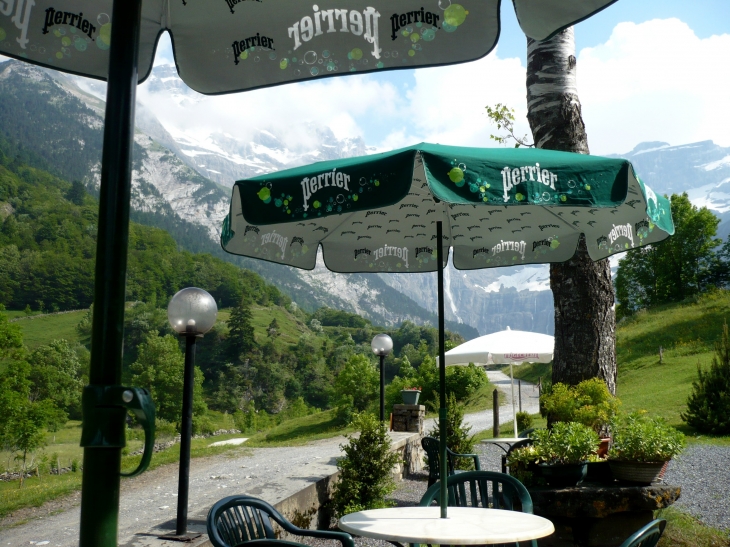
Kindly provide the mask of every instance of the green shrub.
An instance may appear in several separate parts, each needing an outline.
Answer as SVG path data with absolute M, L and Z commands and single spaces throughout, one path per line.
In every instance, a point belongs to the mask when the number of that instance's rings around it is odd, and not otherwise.
M 155 422 L 155 434 L 156 440 L 167 438 L 174 438 L 177 434 L 176 424 L 168 421 L 162 418 L 156 417 Z
M 531 428 L 533 423 L 533 417 L 529 413 L 524 411 L 521 411 L 516 414 L 516 419 L 518 431 L 524 431 Z
M 681 452 L 685 445 L 685 439 L 683 434 L 672 427 L 667 425 L 660 418 L 650 418 L 644 413 L 636 412 L 616 419 L 612 425 L 613 441 L 608 457 L 613 460 L 647 462 L 659 462 L 668 461 Z
M 466 426 L 463 422 L 465 411 L 464 405 L 457 402 L 455 395 L 452 393 L 447 394 L 447 416 L 446 420 L 447 434 L 447 447 L 456 453 L 463 454 L 473 453 L 475 441 L 473 435 L 470 436 L 471 426 Z M 469 458 L 456 458 L 454 464 L 457 469 L 468 470 L 473 469 L 473 460 Z M 437 419 L 434 427 L 427 435 L 440 440 L 440 420 Z
M 553 385 L 540 396 L 540 403 L 541 413 L 550 420 L 554 422 L 577 422 L 589 427 L 598 433 L 603 431 L 615 416 L 620 405 L 620 401 L 608 391 L 606 384 L 599 377 L 583 381 L 574 387 L 559 383 Z
M 483 369 L 476 367 L 472 362 L 467 366 L 456 366 L 447 368 L 446 379 L 446 392 L 455 394 L 457 400 L 463 400 L 472 394 L 477 390 L 488 382 L 487 376 Z
M 697 367 L 698 379 L 692 383 L 692 391 L 687 400 L 687 411 L 681 414 L 682 419 L 689 425 L 701 432 L 719 435 L 725 435 L 730 434 L 730 338 L 728 334 L 728 327 L 726 322 L 723 327 L 722 339 L 715 344 L 715 355 L 708 370 L 704 371 L 698 362 Z
M 552 464 L 574 464 L 587 461 L 589 456 L 597 450 L 600 440 L 597 434 L 588 426 L 575 422 L 556 422 L 551 429 L 541 429 L 534 431 L 531 435 L 534 439 L 534 449 L 540 460 Z
M 384 498 L 395 490 L 395 483 L 392 476 L 393 467 L 400 462 L 399 455 L 390 451 L 390 440 L 385 425 L 370 414 L 360 413 L 355 415 L 352 424 L 359 431 L 359 435 L 346 436 L 348 443 L 340 446 L 346 455 L 338 460 L 339 479 L 334 488 L 333 501 L 335 512 L 339 516 L 358 511 L 393 506 Z

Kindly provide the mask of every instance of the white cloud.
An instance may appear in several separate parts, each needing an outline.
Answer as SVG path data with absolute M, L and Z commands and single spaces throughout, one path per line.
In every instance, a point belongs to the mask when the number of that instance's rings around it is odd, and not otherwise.
M 383 116 L 393 115 L 401 100 L 393 84 L 378 81 L 370 76 L 352 76 L 347 78 L 339 78 L 275 87 L 238 94 L 210 97 L 198 94 L 191 90 L 175 99 L 166 94 L 151 93 L 145 84 L 138 89 L 138 97 L 147 106 L 151 108 L 171 133 L 195 132 L 198 137 L 214 132 L 230 133 L 236 139 L 247 139 L 254 129 L 267 129 L 279 136 L 284 136 L 285 144 L 297 150 L 313 140 L 295 129 L 305 123 L 310 122 L 331 128 L 337 137 L 359 136 L 361 132 L 358 119 L 376 114 Z
M 332 128 L 338 138 L 367 135 L 368 144 L 382 151 L 424 141 L 455 145 L 495 146 L 489 135 L 498 131 L 488 122 L 484 107 L 500 102 L 515 108 L 517 134 L 530 134 L 526 118 L 525 68 L 517 58 L 501 59 L 498 51 L 473 63 L 417 70 L 404 82 L 379 75 L 356 75 L 211 98 L 189 91 L 184 106 L 166 96 L 154 96 L 141 87 L 138 95 L 176 133 L 195 132 L 197 137 L 210 132 L 225 132 L 240 140 L 247 139 L 254 128 L 267 129 L 286 138 L 286 145 L 294 149 L 316 145 L 317 139 L 302 129 L 307 121 Z M 730 72 L 725 68 L 730 57 L 730 34 L 699 39 L 686 24 L 676 19 L 617 24 L 607 43 L 578 51 L 578 89 L 592 153 L 603 154 L 628 151 L 641 141 L 662 140 L 675 145 L 710 139 L 723 146 L 730 146 L 730 101 L 726 100 L 730 83 Z M 162 57 L 169 57 L 169 48 L 161 39 Z
M 727 68 L 730 57 L 730 34 L 699 39 L 687 24 L 677 19 L 647 21 L 641 24 L 623 23 L 617 25 L 608 41 L 600 46 L 582 49 L 578 56 L 578 88 L 592 153 L 626 152 L 642 141 L 661 140 L 676 145 L 710 139 L 723 146 L 730 146 L 730 103 L 727 99 L 730 86 L 730 72 Z

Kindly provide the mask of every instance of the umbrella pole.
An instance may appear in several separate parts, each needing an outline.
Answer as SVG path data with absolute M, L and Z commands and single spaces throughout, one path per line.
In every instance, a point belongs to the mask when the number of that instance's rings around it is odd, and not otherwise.
M 439 446 L 440 456 L 440 479 L 441 483 L 440 496 L 440 512 L 441 518 L 447 518 L 448 489 L 447 484 L 448 470 L 446 453 L 447 443 L 447 415 L 445 385 L 445 371 L 446 367 L 445 358 L 444 310 L 443 265 L 442 222 L 438 220 L 436 224 L 437 232 L 437 271 L 438 307 L 439 353 L 440 403 L 439 416 L 440 442 Z
M 516 413 L 515 400 L 514 387 L 513 368 L 513 364 L 514 363 L 510 362 L 510 369 L 511 391 L 511 396 L 513 416 L 513 424 L 514 438 L 517 438 L 518 434 L 517 429 Z
M 89 382 L 85 392 L 82 438 L 94 439 L 84 444 L 80 534 L 79 547 L 109 547 L 117 545 L 120 481 L 121 451 L 124 444 L 124 424 L 126 409 L 120 406 L 101 408 L 86 398 L 87 392 L 105 392 L 109 387 L 121 384 L 123 329 L 131 184 L 131 168 L 141 7 L 141 0 L 116 0 L 113 5 L 112 19 L 113 23 L 110 52 L 100 189 L 91 356 Z

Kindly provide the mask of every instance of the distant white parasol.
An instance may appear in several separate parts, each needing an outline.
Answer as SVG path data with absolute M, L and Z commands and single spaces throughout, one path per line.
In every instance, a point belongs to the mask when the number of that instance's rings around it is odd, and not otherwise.
M 480 364 L 510 364 L 514 436 L 517 437 L 517 429 L 512 365 L 527 362 L 539 362 L 546 363 L 552 361 L 554 350 L 554 336 L 526 331 L 511 330 L 508 326 L 506 330 L 479 337 L 458 346 L 445 353 L 445 365 L 465 365 L 469 363 Z

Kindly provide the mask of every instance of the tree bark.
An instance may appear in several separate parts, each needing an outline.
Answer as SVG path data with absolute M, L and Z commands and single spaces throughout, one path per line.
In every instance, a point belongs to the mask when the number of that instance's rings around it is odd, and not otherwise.
M 608 260 L 593 262 L 588 255 L 584 237 L 581 237 L 576 253 L 568 262 L 550 264 L 550 281 L 554 299 L 555 317 L 555 346 L 553 364 L 552 381 L 574 385 L 588 378 L 599 377 L 605 381 L 611 393 L 615 394 L 616 384 L 615 331 L 614 293 Z M 576 61 L 573 29 L 569 28 L 546 41 L 538 42 L 527 38 L 527 91 L 528 119 L 536 147 L 540 148 L 586 154 L 590 153 L 576 85 Z

